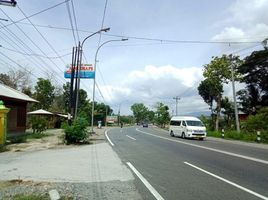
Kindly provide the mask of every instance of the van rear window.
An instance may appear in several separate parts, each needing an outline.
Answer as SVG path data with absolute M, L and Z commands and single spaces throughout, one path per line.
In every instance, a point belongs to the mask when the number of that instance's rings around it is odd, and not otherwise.
M 181 122 L 182 121 L 172 121 L 171 120 L 170 125 L 176 126 L 180 126 Z
M 204 124 L 200 121 L 186 121 L 187 125 L 190 126 L 204 126 Z

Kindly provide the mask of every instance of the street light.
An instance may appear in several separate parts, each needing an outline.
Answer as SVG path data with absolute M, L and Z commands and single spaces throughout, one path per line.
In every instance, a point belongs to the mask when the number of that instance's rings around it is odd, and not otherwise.
M 97 60 L 97 56 L 99 51 L 101 47 L 108 43 L 113 42 L 125 41 L 129 39 L 124 39 L 124 38 L 120 40 L 109 40 L 103 43 L 98 47 L 96 52 L 95 55 L 94 67 L 95 69 L 94 68 L 95 73 L 93 85 L 93 99 L 92 103 L 91 124 L 91 130 L 92 134 L 94 131 L 93 131 L 94 115 L 94 107 L 95 97 L 95 93 L 96 77 L 96 72 L 97 66 L 96 68 L 97 64 L 96 66 Z
M 80 71 L 82 63 L 82 55 L 84 42 L 89 38 L 96 34 L 103 32 L 106 32 L 110 30 L 110 28 L 103 28 L 98 31 L 94 33 L 93 33 L 85 38 L 82 42 L 80 46 L 80 41 L 78 44 L 78 54 L 77 59 L 78 59 L 77 63 L 79 67 L 78 68 L 76 74 L 78 75 L 76 76 L 78 81 L 76 84 L 76 97 L 75 112 L 74 116 L 76 117 L 77 115 L 78 105 L 79 95 L 80 79 Z

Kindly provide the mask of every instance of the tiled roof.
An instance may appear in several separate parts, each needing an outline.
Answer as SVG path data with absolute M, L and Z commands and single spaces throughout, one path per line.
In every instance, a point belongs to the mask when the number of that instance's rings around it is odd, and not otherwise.
M 32 98 L 27 95 L 12 88 L 1 83 L 0 84 L 0 99 L 1 101 L 1 96 L 11 98 L 20 100 L 30 102 L 38 102 L 38 101 Z

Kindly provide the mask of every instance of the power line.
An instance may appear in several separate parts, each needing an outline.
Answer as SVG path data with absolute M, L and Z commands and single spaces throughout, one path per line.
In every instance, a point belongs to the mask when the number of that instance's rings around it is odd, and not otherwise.
M 4 36 L 6 36 L 6 38 L 4 38 L 0 35 L 1 38 L 10 45 L 14 48 L 17 49 L 17 48 L 12 45 L 9 41 L 13 42 L 18 48 L 22 49 L 15 41 L 3 32 L 1 31 Z M 25 48 L 24 44 L 25 45 L 19 38 L 15 38 L 18 37 L 12 32 L 8 30 L 9 33 L 11 33 L 10 35 L 12 36 L 20 42 L 18 43 L 21 43 L 24 48 Z M 31 51 L 31 50 L 26 44 L 26 47 L 28 47 L 28 50 Z M 35 66 L 36 64 L 36 63 L 32 61 L 30 62 L 34 63 Z M 25 53 L 26 54 L 27 54 L 25 50 L 21 49 L 24 51 Z M 39 64 L 36 65 L 42 65 L 43 63 Z M 9 40 L 6 40 L 7 37 Z
M 38 77 L 34 75 L 34 74 L 29 71 L 24 67 L 18 63 L 14 60 L 9 57 L 0 51 L 0 54 L 9 60 L 13 63 L 15 63 L 18 67 L 23 69 L 24 70 L 28 73 L 33 75 L 34 76 L 38 79 Z M 2 60 L 4 62 L 8 65 L 10 65 L 10 64 Z
M 63 63 L 64 65 L 66 64 L 55 49 L 50 43 L 44 36 L 37 28 L 22 10 L 18 5 L 18 8 L 20 11 L 30 23 L 39 34 L 47 44 L 52 50 L 59 58 Z M 60 68 L 54 63 L 59 70 Z M 38 48 L 40 49 L 39 46 Z M 51 59 L 50 60 L 51 62 Z
M 0 46 L 0 47 L 9 51 L 11 51 L 22 55 L 29 56 L 34 56 L 50 59 L 60 59 L 58 58 L 63 57 L 73 54 L 71 53 L 64 54 L 59 57 L 50 57 L 44 56 L 40 54 L 34 54 L 24 53 L 20 51 L 8 48 L 1 45 Z
M 45 37 L 37 28 L 27 16 L 18 5 L 18 8 L 20 11 L 25 17 L 32 25 L 34 28 L 39 34 L 47 44 L 54 52 L 59 58 L 60 56 L 58 53 L 50 43 Z M 62 61 L 65 65 L 65 63 L 62 59 L 62 58 L 59 59 Z
M 70 0 L 66 0 L 64 1 L 59 3 L 47 8 L 42 10 L 38 12 L 28 16 L 28 17 L 29 19 L 30 18 L 37 15 L 52 9 L 59 6 L 63 4 L 67 1 L 71 1 Z M 4 28 L 20 22 L 26 19 L 27 19 L 27 18 L 23 18 L 21 19 L 16 21 L 12 21 L 12 23 L 8 24 L 1 28 Z
M 126 35 L 111 34 L 107 33 L 102 33 L 103 35 L 108 36 L 120 38 L 125 38 L 138 40 L 151 41 L 155 41 L 159 42 L 163 44 L 186 43 L 184 44 L 225 44 L 229 45 L 234 44 L 245 44 L 250 43 L 254 44 L 262 42 L 260 41 L 219 41 L 201 40 L 179 40 L 165 39 L 157 38 L 141 37 Z M 62 30 L 72 31 L 72 29 L 65 27 L 60 27 L 48 25 L 45 25 L 35 24 L 35 26 L 46 28 Z M 93 33 L 93 31 L 81 30 L 80 28 L 79 32 L 89 33 Z M 30 24 L 22 22 L 18 22 L 25 25 L 30 25 Z M 244 38 L 236 38 L 237 40 L 240 39 L 246 39 Z
M 10 28 L 6 27 L 4 28 L 9 32 L 11 36 L 15 38 L 22 46 L 30 52 L 33 52 L 31 53 L 35 54 L 33 50 L 19 37 L 10 30 L 8 29 Z M 48 57 L 44 51 L 27 35 L 16 23 L 15 25 L 23 34 L 27 39 L 29 39 L 32 44 L 37 48 L 47 57 Z M 45 64 L 45 61 L 39 57 L 37 57 L 39 61 L 40 60 L 41 60 L 41 64 L 42 66 L 44 62 Z M 0 9 L 6 17 L 8 17 L 11 21 L 12 19 L 1 9 Z M 61 69 L 50 59 L 49 59 L 52 64 L 55 65 L 61 72 Z M 20 48 L 16 43 L 15 41 L 14 44 Z M 6 37 L 7 37 L 9 38 L 10 37 L 6 35 Z M 52 71 L 54 71 L 53 68 Z M 24 52 L 26 53 L 25 50 Z M 11 41 L 13 41 L 12 39 Z M 61 78 L 63 78 L 62 76 Z M 64 80 L 63 82 L 65 82 Z
M 74 38 L 75 46 L 77 46 L 77 42 L 76 37 L 74 31 L 73 23 L 70 9 L 69 2 L 66 0 L 67 14 L 68 12 L 69 20 L 71 25 L 73 37 Z
M 73 0 L 71 0 L 72 9 L 73 13 L 74 19 L 76 30 L 78 41 L 80 41 L 79 33 L 78 30 L 76 17 L 74 5 Z

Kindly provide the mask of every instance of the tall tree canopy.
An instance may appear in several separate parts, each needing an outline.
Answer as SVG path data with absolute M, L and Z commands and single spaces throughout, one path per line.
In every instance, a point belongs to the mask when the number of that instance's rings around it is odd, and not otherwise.
M 255 51 L 249 56 L 245 58 L 245 62 L 236 69 L 242 76 L 241 82 L 247 83 L 247 89 L 238 92 L 239 98 L 242 102 L 243 107 L 243 111 L 247 113 L 252 113 L 257 106 L 268 106 L 268 48 L 260 51 Z
M 36 103 L 37 108 L 41 108 L 47 110 L 49 109 L 54 99 L 55 94 L 54 93 L 55 88 L 48 79 L 38 78 L 37 85 L 36 83 L 35 89 L 34 98 L 40 102 L 37 105 Z
M 169 110 L 168 106 L 163 104 L 164 103 L 159 102 L 156 104 L 155 121 L 156 123 L 162 127 L 163 127 L 166 125 L 164 124 L 168 124 L 170 119 Z
M 204 66 L 204 71 L 203 75 L 205 78 L 205 80 L 201 82 L 198 88 L 199 93 L 202 97 L 206 103 L 208 103 L 212 108 L 212 102 L 215 100 L 217 104 L 216 111 L 216 115 L 215 130 L 218 131 L 219 127 L 219 121 L 221 109 L 221 105 L 223 90 L 223 84 L 228 84 L 231 79 L 231 66 L 232 64 L 235 69 L 238 65 L 240 65 L 242 61 L 237 56 L 229 55 L 224 55 L 220 57 L 213 57 L 210 63 Z
M 132 105 L 131 108 L 132 111 L 137 123 L 139 123 L 148 118 L 148 108 L 142 103 L 136 103 Z

